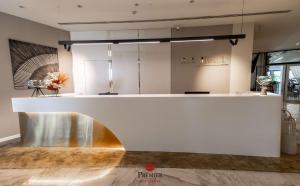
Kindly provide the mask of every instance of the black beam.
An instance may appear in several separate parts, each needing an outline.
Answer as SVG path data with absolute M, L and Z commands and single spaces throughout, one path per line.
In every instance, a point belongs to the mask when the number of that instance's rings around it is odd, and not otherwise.
M 187 37 L 167 38 L 161 38 L 141 39 L 128 39 L 108 40 L 69 40 L 59 41 L 58 44 L 60 45 L 64 45 L 83 44 L 98 44 L 96 43 L 103 44 L 110 44 L 108 43 L 115 44 L 129 43 L 156 42 L 168 42 L 185 41 L 202 40 L 206 40 L 210 39 L 215 40 L 225 40 L 238 39 L 242 39 L 246 38 L 246 35 L 244 34 L 238 34 L 234 35 L 221 35 L 207 36 L 191 37 Z

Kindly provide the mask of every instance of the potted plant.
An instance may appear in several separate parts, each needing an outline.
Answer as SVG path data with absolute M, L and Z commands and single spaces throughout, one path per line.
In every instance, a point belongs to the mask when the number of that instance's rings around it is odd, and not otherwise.
M 271 76 L 258 76 L 256 81 L 260 86 L 261 90 L 260 95 L 267 95 L 267 91 L 268 87 L 273 85 L 275 84 L 275 80 L 274 82 Z

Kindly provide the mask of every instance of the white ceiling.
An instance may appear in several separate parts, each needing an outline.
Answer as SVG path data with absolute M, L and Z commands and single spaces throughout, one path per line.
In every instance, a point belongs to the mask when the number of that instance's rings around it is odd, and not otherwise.
M 197 0 L 193 3 L 189 3 L 190 0 L 0 0 L 0 12 L 6 13 L 34 21 L 55 27 L 71 31 L 118 29 L 155 28 L 162 28 L 173 27 L 177 25 L 184 26 L 193 26 L 212 25 L 238 23 L 241 22 L 241 18 L 219 18 L 202 20 L 182 21 L 147 23 L 115 24 L 93 25 L 59 25 L 58 22 L 92 22 L 130 20 L 157 19 L 170 18 L 187 17 L 210 16 L 228 14 L 241 13 L 242 5 L 242 0 Z M 300 23 L 300 0 L 245 0 L 245 13 L 272 11 L 285 10 L 292 10 L 292 12 L 287 14 L 267 15 L 246 17 L 244 22 L 254 22 L 259 25 L 279 25 L 284 24 L 292 25 Z M 131 11 L 138 11 L 134 16 Z M 78 8 L 77 5 L 82 5 L 82 8 Z M 139 6 L 133 6 L 137 2 Z M 24 8 L 19 8 L 19 6 L 24 6 Z

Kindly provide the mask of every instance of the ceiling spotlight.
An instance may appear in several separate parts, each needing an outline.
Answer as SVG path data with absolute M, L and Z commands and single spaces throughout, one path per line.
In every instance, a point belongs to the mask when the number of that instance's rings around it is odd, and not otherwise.
M 77 4 L 77 8 L 82 8 L 83 6 L 79 4 L 78 6 Z
M 297 41 L 296 46 L 299 46 L 300 44 L 300 42 L 298 42 Z
M 137 11 L 132 11 L 133 16 L 134 15 L 137 14 Z
M 22 5 L 19 5 L 18 7 L 24 9 L 22 8 L 26 8 Z
M 175 27 L 176 31 L 178 31 L 182 28 L 178 25 L 176 26 Z

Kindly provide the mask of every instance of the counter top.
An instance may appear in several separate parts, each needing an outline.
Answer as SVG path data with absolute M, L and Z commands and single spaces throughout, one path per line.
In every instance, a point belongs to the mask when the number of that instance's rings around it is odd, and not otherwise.
M 246 93 L 239 93 L 219 94 L 130 94 L 110 95 L 87 95 L 67 94 L 62 94 L 58 97 L 54 96 L 50 96 L 30 97 L 17 97 L 12 99 L 17 99 L 22 98 L 20 99 L 29 98 L 35 99 L 38 98 L 182 98 L 187 98 L 192 97 L 190 98 L 197 97 L 260 97 L 264 98 L 269 97 L 280 97 L 280 95 L 270 93 L 269 92 L 267 96 L 261 96 L 259 93 L 255 92 L 250 92 Z

